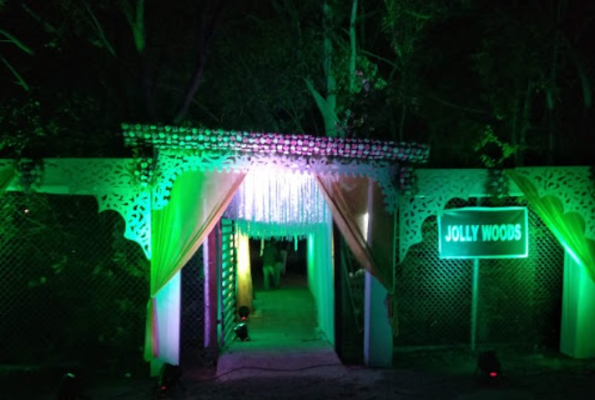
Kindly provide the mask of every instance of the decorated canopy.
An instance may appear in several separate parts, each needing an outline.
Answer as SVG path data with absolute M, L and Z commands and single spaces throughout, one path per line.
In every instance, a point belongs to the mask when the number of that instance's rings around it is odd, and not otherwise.
M 261 133 L 137 125 L 123 125 L 126 146 L 143 149 L 154 149 L 158 187 L 157 193 L 167 193 L 175 176 L 188 169 L 240 171 L 246 173 L 246 177 L 225 212 L 226 217 L 235 220 L 255 237 L 288 237 L 305 235 L 314 224 L 328 220 L 329 214 L 315 176 L 350 176 L 369 177 L 379 184 L 384 195 L 384 202 L 389 212 L 393 213 L 396 208 L 398 190 L 410 190 L 412 182 L 411 165 L 426 162 L 429 154 L 429 147 L 420 144 L 383 142 L 378 140 L 318 137 L 307 135 L 288 135 L 269 133 Z M 167 196 L 158 197 L 158 204 Z
M 417 144 L 384 142 L 373 140 L 241 132 L 163 126 L 123 125 L 125 143 L 145 156 L 137 160 L 137 174 L 141 184 L 151 188 L 151 295 L 152 299 L 183 266 L 203 241 L 215 221 L 224 215 L 234 220 L 251 235 L 259 237 L 307 235 L 316 225 L 329 221 L 331 215 L 360 265 L 376 277 L 391 295 L 393 291 L 394 235 L 398 192 L 411 190 L 412 181 L 412 165 L 427 162 L 430 148 Z M 154 326 L 147 326 L 147 337 L 152 336 L 153 343 L 147 342 L 147 359 L 158 355 Z

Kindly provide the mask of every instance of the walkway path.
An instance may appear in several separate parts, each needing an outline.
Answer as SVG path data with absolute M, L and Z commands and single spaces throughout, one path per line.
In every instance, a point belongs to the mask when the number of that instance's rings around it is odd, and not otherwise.
M 282 287 L 278 289 L 257 291 L 254 303 L 255 312 L 249 317 L 247 323 L 250 341 L 233 341 L 220 357 L 218 362 L 217 375 L 225 379 L 238 379 L 247 376 L 266 376 L 279 371 L 289 374 L 299 372 L 301 376 L 310 369 L 314 375 L 317 368 L 332 368 L 340 372 L 341 363 L 329 341 L 317 331 L 316 314 L 314 299 L 301 278 L 288 276 L 282 281 Z

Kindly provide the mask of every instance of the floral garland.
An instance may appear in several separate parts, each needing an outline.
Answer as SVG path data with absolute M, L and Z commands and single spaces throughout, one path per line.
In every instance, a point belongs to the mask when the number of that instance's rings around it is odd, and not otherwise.
M 513 146 L 505 142 L 500 141 L 494 132 L 492 127 L 487 125 L 480 140 L 473 149 L 480 154 L 480 159 L 488 171 L 488 178 L 486 182 L 486 192 L 494 199 L 498 201 L 502 200 L 508 196 L 509 192 L 509 182 L 504 173 L 504 169 L 511 158 L 518 150 L 518 146 Z

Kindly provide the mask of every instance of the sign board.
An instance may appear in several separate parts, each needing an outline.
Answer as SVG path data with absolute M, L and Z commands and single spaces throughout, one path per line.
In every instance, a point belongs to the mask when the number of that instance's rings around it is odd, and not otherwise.
M 442 215 L 438 217 L 439 247 L 440 258 L 461 259 L 488 258 L 525 258 L 528 254 L 528 213 L 526 207 L 503 207 L 499 208 L 477 207 L 444 210 Z

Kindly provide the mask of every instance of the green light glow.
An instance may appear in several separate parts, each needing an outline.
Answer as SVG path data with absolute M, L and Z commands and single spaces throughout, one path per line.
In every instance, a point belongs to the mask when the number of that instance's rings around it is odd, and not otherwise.
M 559 199 L 552 196 L 540 197 L 536 188 L 525 178 L 513 171 L 509 171 L 508 173 L 526 197 L 531 207 L 544 222 L 561 244 L 576 261 L 583 267 L 595 283 L 595 241 L 588 239 L 585 234 L 585 222 L 579 214 L 575 213 L 566 213 L 563 204 Z

